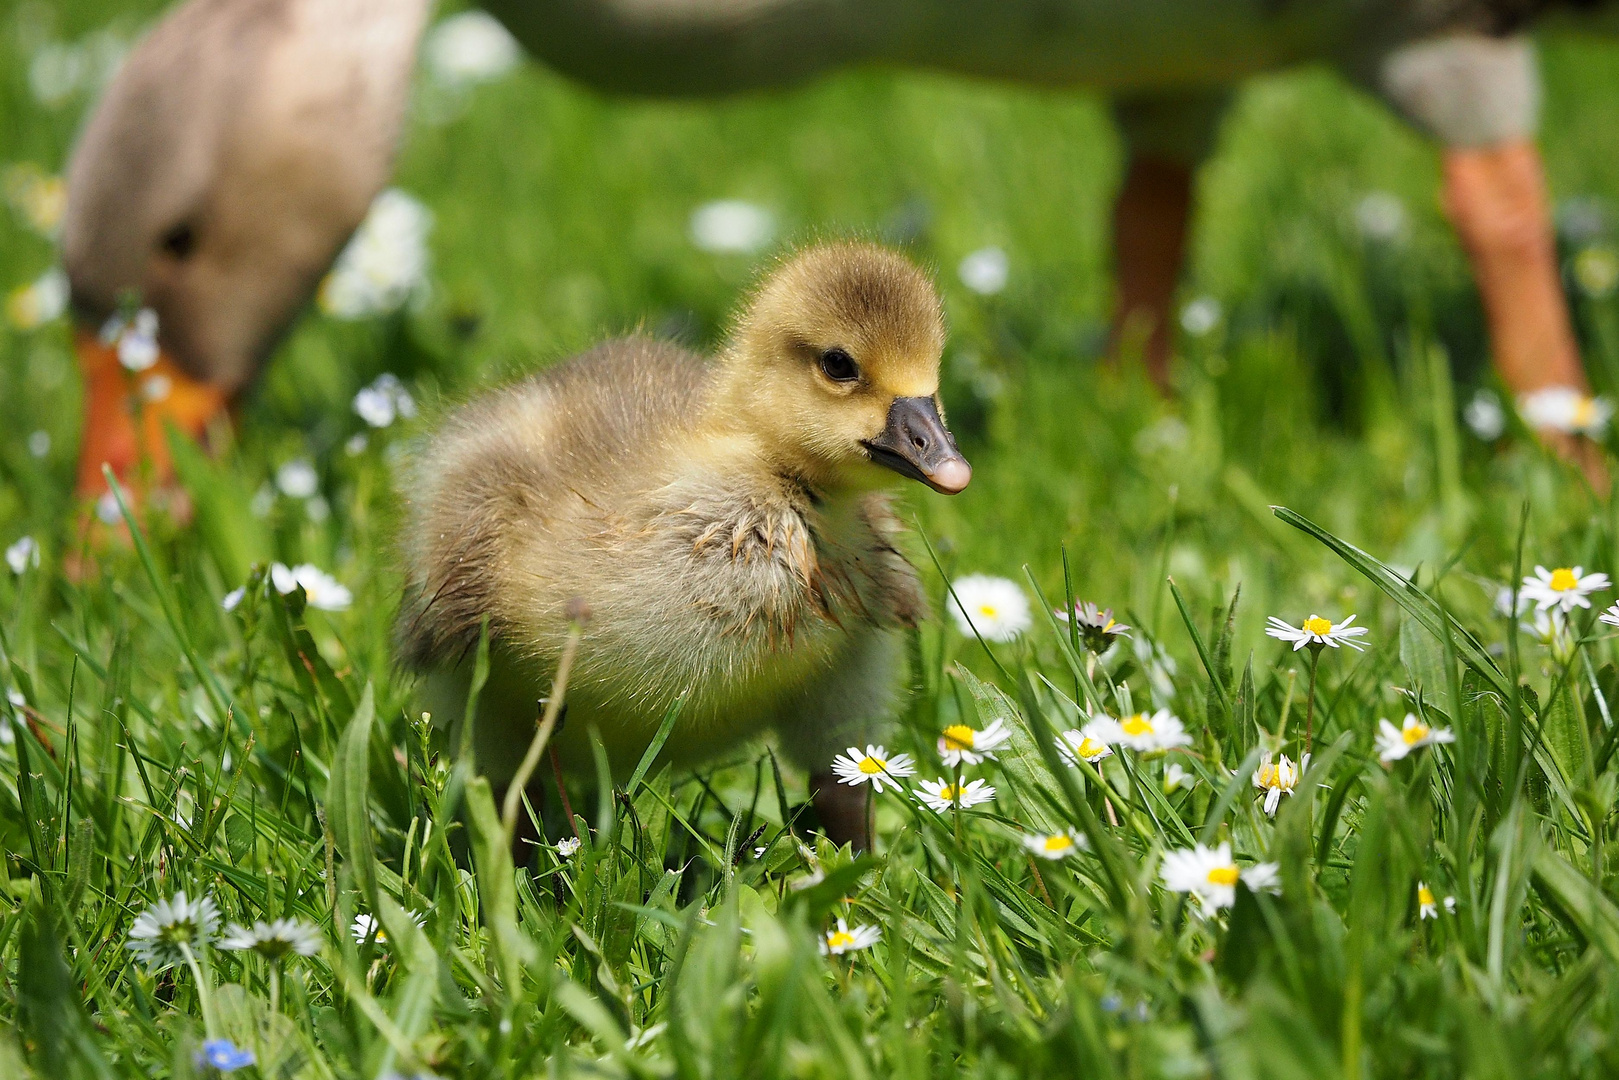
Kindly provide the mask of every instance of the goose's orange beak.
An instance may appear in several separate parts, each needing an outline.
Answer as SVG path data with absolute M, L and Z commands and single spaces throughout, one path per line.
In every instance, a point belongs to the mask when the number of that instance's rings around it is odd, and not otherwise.
M 129 476 L 145 462 L 152 483 L 161 485 L 172 477 L 172 465 L 164 428 L 171 424 L 190 438 L 200 438 L 212 420 L 226 409 L 227 397 L 224 389 L 193 379 L 163 350 L 152 366 L 140 372 L 131 372 L 120 364 L 115 347 L 101 341 L 97 334 L 80 328 L 76 336 L 76 349 L 85 380 L 85 422 L 77 474 L 77 488 L 81 495 L 98 496 L 107 489 L 101 466 L 107 463 L 121 480 Z

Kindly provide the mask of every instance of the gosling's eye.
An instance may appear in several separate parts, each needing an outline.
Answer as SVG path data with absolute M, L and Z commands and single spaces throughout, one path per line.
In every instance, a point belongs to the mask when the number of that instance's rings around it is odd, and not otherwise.
M 833 348 L 823 353 L 820 358 L 820 366 L 823 373 L 830 379 L 837 382 L 850 382 L 859 379 L 859 368 L 851 356 L 843 349 Z

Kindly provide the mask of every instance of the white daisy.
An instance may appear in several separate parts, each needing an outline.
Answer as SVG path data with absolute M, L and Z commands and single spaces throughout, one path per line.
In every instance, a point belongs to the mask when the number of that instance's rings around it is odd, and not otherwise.
M 1454 742 L 1456 736 L 1447 728 L 1432 728 L 1422 722 L 1413 714 L 1406 714 L 1401 728 L 1397 729 L 1386 719 L 1379 720 L 1380 728 L 1376 742 L 1376 748 L 1380 761 L 1386 764 L 1404 758 L 1416 749 L 1433 744 Z
M 352 404 L 354 412 L 370 427 L 380 429 L 392 425 L 396 419 L 410 419 L 415 417 L 417 411 L 414 399 L 398 377 L 390 373 L 385 372 L 357 393 Z M 364 450 L 364 436 L 356 436 L 360 441 L 359 450 Z M 360 452 L 351 448 L 350 453 Z
M 114 347 L 120 364 L 127 370 L 137 373 L 148 370 L 156 364 L 161 353 L 157 338 L 159 326 L 157 313 L 152 308 L 140 308 L 130 320 L 121 315 L 114 315 L 103 327 L 99 335 L 103 342 Z
M 1443 900 L 1443 905 L 1447 914 L 1454 914 L 1457 907 L 1457 898 L 1453 895 L 1447 895 Z
M 1098 717 L 1088 729 L 1093 728 L 1098 741 L 1111 745 L 1124 745 L 1140 753 L 1156 753 L 1187 745 L 1192 741 L 1181 720 L 1166 709 L 1161 709 L 1153 713 L 1136 713 L 1118 720 L 1108 717 Z
M 246 586 L 240 586 L 228 592 L 222 599 L 221 606 L 227 612 L 234 611 L 245 597 L 246 593 Z
M 1022 839 L 1024 846 L 1032 853 L 1041 858 L 1054 861 L 1068 857 L 1087 846 L 1085 839 L 1070 829 L 1066 832 L 1051 834 L 1027 834 Z
M 389 940 L 386 931 L 375 917 L 365 912 L 356 915 L 350 926 L 351 933 L 356 943 L 363 943 L 374 935 L 374 939 L 377 944 L 384 944 Z M 419 928 L 425 925 L 425 917 L 416 911 L 406 911 L 407 916 Z
M 776 232 L 776 221 L 771 211 L 761 206 L 739 199 L 724 199 L 703 204 L 693 211 L 688 224 L 690 240 L 699 250 L 717 254 L 747 254 L 761 250 L 770 243 Z
M 1354 210 L 1355 224 L 1362 237 L 1371 242 L 1393 244 L 1401 242 L 1406 235 L 1408 215 L 1403 201 L 1395 194 L 1385 191 L 1372 191 L 1363 196 L 1357 203 Z
M 1163 788 L 1166 793 L 1171 793 L 1183 787 L 1189 788 L 1195 786 L 1198 781 L 1197 777 L 1177 763 L 1169 763 L 1165 770 L 1163 780 Z
M 1105 739 L 1113 729 L 1103 724 L 1115 724 L 1110 718 L 1098 715 L 1081 729 L 1070 729 L 1061 733 L 1061 740 L 1057 746 L 1059 753 L 1072 765 L 1079 759 L 1094 764 L 1114 754 Z
M 844 919 L 838 918 L 834 929 L 825 932 L 821 945 L 821 954 L 841 955 L 848 952 L 870 948 L 880 940 L 881 934 L 877 927 L 862 925 L 850 929 Z
M 498 20 L 482 11 L 464 11 L 446 18 L 433 27 L 422 44 L 421 50 L 427 69 L 437 81 L 452 89 L 495 80 L 511 71 L 521 61 L 521 49 L 515 39 Z
M 307 458 L 298 458 L 283 464 L 277 471 L 275 477 L 275 486 L 287 497 L 297 499 L 306 499 L 318 492 L 319 476 L 314 466 Z
M 1529 621 L 1519 623 L 1520 628 L 1537 642 L 1551 651 L 1555 659 L 1564 663 L 1573 656 L 1576 640 L 1568 621 L 1559 609 L 1536 610 Z
M 832 762 L 832 770 L 843 784 L 858 785 L 869 781 L 877 792 L 881 792 L 885 783 L 897 791 L 902 788 L 896 778 L 910 776 L 915 772 L 914 764 L 907 754 L 902 753 L 890 757 L 883 746 L 868 744 L 864 752 L 855 747 L 849 747 L 846 755 L 837 755 Z
M 40 561 L 39 546 L 32 536 L 26 534 L 5 549 L 5 562 L 13 574 L 19 576 L 31 568 L 38 568 Z
M 1568 386 L 1555 386 L 1541 389 L 1520 397 L 1518 401 L 1519 412 L 1530 427 L 1537 429 L 1548 429 L 1569 434 L 1584 434 L 1596 438 L 1603 434 L 1613 413 L 1613 405 L 1607 398 L 1591 396 L 1579 389 Z
M 1274 816 L 1282 796 L 1293 794 L 1300 775 L 1308 767 L 1309 757 L 1307 753 L 1296 766 L 1284 752 L 1273 765 L 1271 754 L 1265 753 L 1252 776 L 1253 786 L 1265 792 L 1264 801 L 1264 812 L 1269 816 Z
M 921 781 L 918 789 L 913 789 L 913 794 L 928 807 L 941 814 L 958 807 L 965 809 L 993 799 L 996 791 L 982 779 L 975 779 L 958 786 L 945 778 L 934 781 Z
M 336 318 L 352 320 L 391 313 L 427 288 L 429 261 L 427 237 L 432 225 L 432 213 L 415 198 L 396 188 L 388 188 L 375 197 L 367 215 L 323 281 L 318 294 L 319 307 Z
M 975 632 L 987 641 L 1010 642 L 1028 630 L 1032 623 L 1029 604 L 1022 590 L 1009 579 L 973 573 L 952 583 L 947 607 L 963 635 L 971 638 Z
M 963 284 L 972 291 L 981 295 L 994 295 L 1004 290 L 1009 278 L 1009 259 L 1006 252 L 998 247 L 990 246 L 973 251 L 963 258 L 958 266 L 958 275 Z
M 1369 634 L 1369 629 L 1351 625 L 1356 617 L 1353 613 L 1342 622 L 1334 624 L 1328 619 L 1313 614 L 1297 628 L 1275 616 L 1269 617 L 1265 633 L 1269 636 L 1293 643 L 1294 652 L 1309 646 L 1314 647 L 1347 645 L 1359 651 L 1364 647 L 1353 638 Z
M 983 730 L 976 730 L 966 725 L 956 724 L 948 726 L 938 741 L 938 748 L 943 764 L 953 767 L 961 764 L 976 765 L 987 759 L 993 759 L 996 750 L 1010 738 L 1011 733 L 1002 719 L 997 718 Z
M 1611 626 L 1619 627 L 1619 602 L 1604 610 L 1598 617 L 1601 622 Z
M 1506 415 L 1499 398 L 1488 390 L 1481 389 L 1474 394 L 1463 410 L 1463 420 L 1476 437 L 1485 442 L 1493 442 L 1505 431 Z
M 15 328 L 22 331 L 31 331 L 60 317 L 66 310 L 69 298 L 68 278 L 60 268 L 52 268 L 31 283 L 16 288 L 8 296 L 6 302 L 7 321 Z
M 127 947 L 149 972 L 157 972 L 186 961 L 186 950 L 196 953 L 214 942 L 221 914 L 211 897 L 205 896 L 192 901 L 182 889 L 170 899 L 156 902 L 144 910 L 136 919 L 130 931 Z
M 1419 904 L 1419 919 L 1437 919 L 1438 907 L 1433 893 L 1425 883 L 1419 881 L 1417 887 L 1417 896 Z
M 568 837 L 558 841 L 556 848 L 558 856 L 563 859 L 568 859 L 577 853 L 581 846 L 581 840 L 576 837 Z
M 1066 622 L 1072 617 L 1076 622 L 1082 639 L 1090 651 L 1100 654 L 1107 651 L 1118 637 L 1129 637 L 1130 626 L 1114 621 L 1112 609 L 1099 609 L 1097 604 L 1089 602 L 1076 602 L 1073 613 L 1059 610 L 1055 613 L 1058 620 Z
M 1607 590 L 1610 585 L 1608 576 L 1603 573 L 1585 574 L 1581 566 L 1559 568 L 1549 571 L 1543 566 L 1536 565 L 1534 576 L 1526 576 L 1519 594 L 1533 601 L 1539 611 L 1555 607 L 1566 613 L 1577 607 L 1587 608 L 1591 606 L 1588 597 L 1593 593 Z
M 227 950 L 252 950 L 271 960 L 280 960 L 289 955 L 312 956 L 319 952 L 323 942 L 323 937 L 318 927 L 304 920 L 283 918 L 271 922 L 257 921 L 251 928 L 233 923 L 228 928 L 218 947 Z
M 1181 311 L 1180 322 L 1183 329 L 1194 337 L 1201 337 L 1207 334 L 1217 326 L 1223 317 L 1223 307 L 1215 297 L 1203 296 L 1190 301 Z
M 311 564 L 304 564 L 291 568 L 276 562 L 271 568 L 271 581 L 277 592 L 286 595 L 300 587 L 304 589 L 309 606 L 326 611 L 343 611 L 352 604 L 352 593 L 333 577 Z
M 1276 891 L 1278 887 L 1277 864 L 1261 863 L 1246 869 L 1239 868 L 1233 861 L 1229 843 L 1223 841 L 1217 848 L 1211 849 L 1200 843 L 1193 848 L 1172 850 L 1165 853 L 1161 874 L 1165 887 L 1173 891 L 1189 893 L 1196 897 L 1204 914 L 1212 914 L 1235 903 L 1235 887 L 1240 880 L 1252 890 Z

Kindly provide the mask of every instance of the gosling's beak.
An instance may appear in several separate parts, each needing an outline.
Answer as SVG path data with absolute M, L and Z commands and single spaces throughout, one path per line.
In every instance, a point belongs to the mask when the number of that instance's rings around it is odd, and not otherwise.
M 954 438 L 945 425 L 933 397 L 902 397 L 894 400 L 889 411 L 886 427 L 876 438 L 863 442 L 872 461 L 905 476 L 921 481 L 940 493 L 955 494 L 964 489 L 972 478 L 971 466 L 957 449 Z

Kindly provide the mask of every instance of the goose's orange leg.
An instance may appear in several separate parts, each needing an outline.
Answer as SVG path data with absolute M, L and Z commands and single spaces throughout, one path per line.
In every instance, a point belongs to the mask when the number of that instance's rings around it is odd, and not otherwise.
M 228 397 L 223 389 L 193 379 L 164 351 L 153 366 L 139 373 L 127 371 L 119 362 L 115 349 L 87 330 L 78 331 L 76 346 L 85 381 L 85 420 L 76 482 L 80 494 L 95 497 L 107 490 L 101 467 L 106 463 L 122 481 L 134 475 L 138 466 L 147 465 L 150 482 L 161 485 L 171 478 L 172 466 L 164 428 L 171 424 L 190 438 L 200 438 L 212 420 L 224 411 Z
M 1471 263 L 1485 311 L 1496 369 L 1514 399 L 1546 387 L 1565 386 L 1590 391 L 1561 285 L 1541 156 L 1527 137 L 1483 148 L 1447 149 L 1443 158 L 1445 207 Z M 1590 444 L 1557 432 L 1542 432 L 1542 436 L 1562 453 L 1580 460 L 1589 473 L 1599 460 Z

